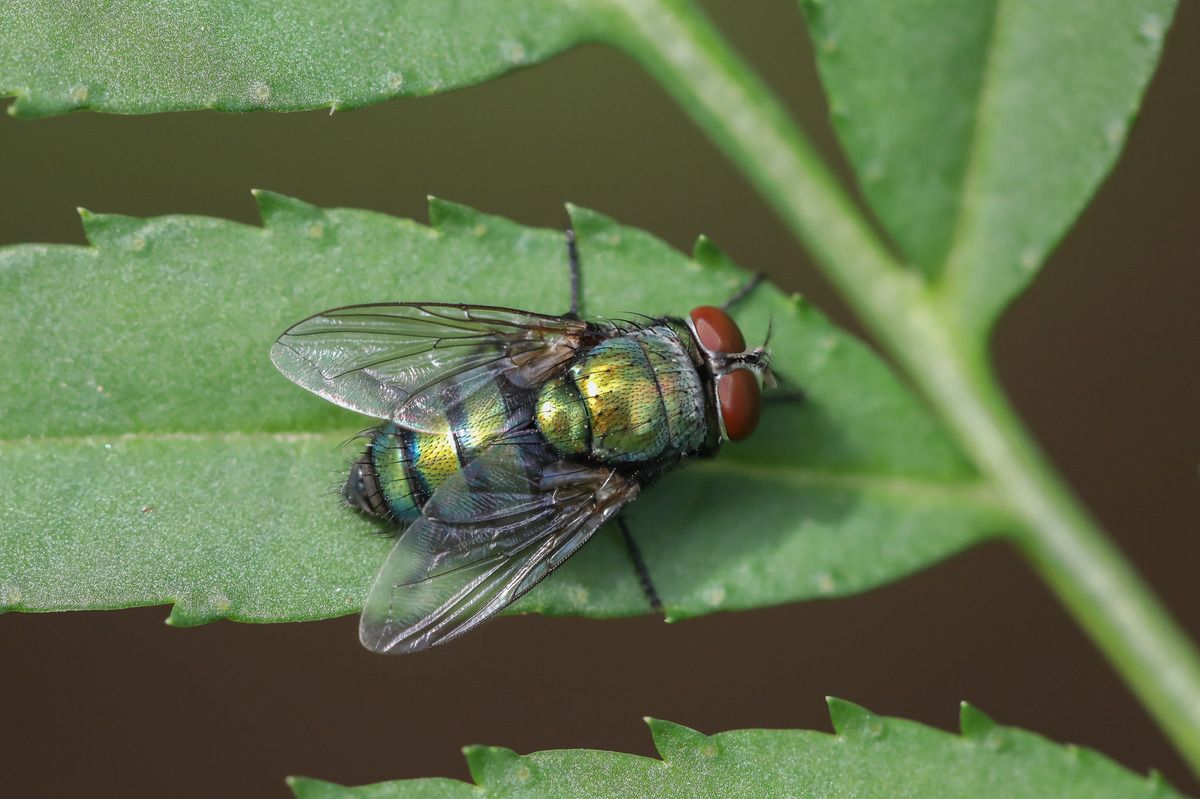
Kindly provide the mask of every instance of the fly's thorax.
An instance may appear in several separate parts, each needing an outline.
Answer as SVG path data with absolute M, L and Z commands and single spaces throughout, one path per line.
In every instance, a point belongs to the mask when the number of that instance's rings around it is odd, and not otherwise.
M 557 453 L 564 456 L 574 456 L 586 454 L 591 450 L 591 431 L 587 408 L 576 382 L 569 376 L 563 375 L 555 378 L 542 386 L 535 400 L 535 423 L 546 440 Z
M 542 387 L 536 401 L 535 421 L 547 441 L 563 456 L 586 454 L 603 461 L 618 463 L 644 462 L 687 455 L 703 447 L 707 436 L 705 389 L 694 362 L 675 329 L 664 323 L 605 340 L 580 354 L 564 375 Z

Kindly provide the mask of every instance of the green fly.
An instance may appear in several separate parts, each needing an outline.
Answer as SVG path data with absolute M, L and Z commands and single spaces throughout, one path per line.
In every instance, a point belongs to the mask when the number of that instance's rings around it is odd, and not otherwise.
M 714 456 L 724 441 L 747 438 L 758 422 L 762 381 L 771 379 L 766 346 L 748 350 L 741 330 L 725 310 L 753 287 L 755 279 L 723 307 L 699 306 L 686 319 L 667 316 L 638 322 L 610 319 L 583 320 L 579 315 L 579 262 L 572 232 L 567 232 L 572 308 L 559 317 L 502 307 L 438 303 L 369 304 L 330 309 L 293 325 L 277 339 L 271 361 L 290 380 L 340 406 L 381 420 L 341 491 L 347 505 L 403 531 L 374 581 L 360 620 L 362 645 L 381 653 L 413 652 L 449 641 L 473 629 L 515 601 L 580 549 L 603 523 L 616 516 L 652 606 L 662 607 L 620 511 L 644 488 L 686 459 Z

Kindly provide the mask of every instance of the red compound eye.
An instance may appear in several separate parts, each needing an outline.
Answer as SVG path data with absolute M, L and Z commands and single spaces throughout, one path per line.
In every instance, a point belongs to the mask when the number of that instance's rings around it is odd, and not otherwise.
M 755 374 L 744 369 L 736 369 L 718 377 L 716 388 L 718 406 L 728 440 L 738 441 L 747 438 L 758 425 L 761 408 L 760 390 Z M 724 353 L 743 353 L 746 349 L 745 339 L 736 323 L 724 310 L 711 306 L 702 306 L 694 309 L 690 315 L 700 344 L 709 352 Z
M 744 369 L 738 369 L 718 377 L 716 389 L 719 409 L 724 423 L 727 439 L 734 441 L 740 441 L 751 435 L 759 422 L 761 407 L 760 389 L 754 374 Z
M 745 340 L 735 321 L 722 309 L 711 306 L 702 306 L 694 309 L 690 315 L 701 345 L 710 352 L 733 353 L 740 353 L 746 350 Z

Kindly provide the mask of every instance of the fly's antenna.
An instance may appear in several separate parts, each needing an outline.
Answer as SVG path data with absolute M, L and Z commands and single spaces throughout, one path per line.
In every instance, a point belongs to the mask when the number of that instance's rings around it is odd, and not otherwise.
M 740 359 L 748 368 L 763 375 L 766 383 L 771 386 L 774 382 L 771 374 L 770 365 L 772 358 L 772 354 L 769 347 L 773 332 L 773 316 L 769 316 L 766 334 L 761 345 L 743 354 Z

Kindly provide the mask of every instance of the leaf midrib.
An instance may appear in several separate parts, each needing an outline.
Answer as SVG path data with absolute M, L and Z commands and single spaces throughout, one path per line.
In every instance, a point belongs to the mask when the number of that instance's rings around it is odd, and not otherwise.
M 961 290 L 961 284 L 963 280 L 960 251 L 966 244 L 965 237 L 970 228 L 979 190 L 981 141 L 986 134 L 986 112 L 993 89 L 996 55 L 1006 0 L 996 0 L 983 56 L 984 62 L 973 112 L 972 124 L 966 151 L 967 162 L 960 183 L 956 216 L 951 238 L 937 276 L 932 283 L 940 289 L 943 297 L 951 297 Z
M 714 461 L 699 461 L 688 468 L 734 473 L 762 480 L 784 481 L 796 487 L 810 487 L 851 492 L 858 491 L 879 494 L 890 494 L 949 504 L 970 505 L 998 516 L 1007 515 L 1001 502 L 988 483 L 978 479 L 960 480 L 904 477 L 885 473 L 862 471 L 845 471 L 792 467 L 769 464 L 755 464 L 727 458 Z
M 795 488 L 818 488 L 837 491 L 887 494 L 943 503 L 972 506 L 998 516 L 1006 515 L 1003 504 L 987 482 L 974 478 L 960 480 L 913 477 L 867 471 L 820 469 L 768 463 L 757 464 L 730 458 L 692 461 L 688 469 L 751 477 L 758 480 L 786 483 Z M 126 443 L 216 443 L 227 442 L 312 443 L 330 442 L 334 446 L 353 440 L 356 434 L 348 430 L 341 432 L 315 431 L 130 432 L 106 435 L 26 437 L 0 439 L 0 450 L 33 443 L 44 444 L 50 448 L 98 446 Z
M 319 432 L 315 431 L 214 431 L 194 432 L 172 431 L 143 431 L 79 436 L 28 436 L 20 438 L 0 438 L 0 448 L 37 442 L 53 446 L 83 446 L 130 442 L 181 442 L 194 443 L 252 441 L 258 440 L 283 443 L 313 441 L 336 438 L 337 434 L 330 431 Z M 347 433 L 342 436 L 348 440 L 352 434 Z

